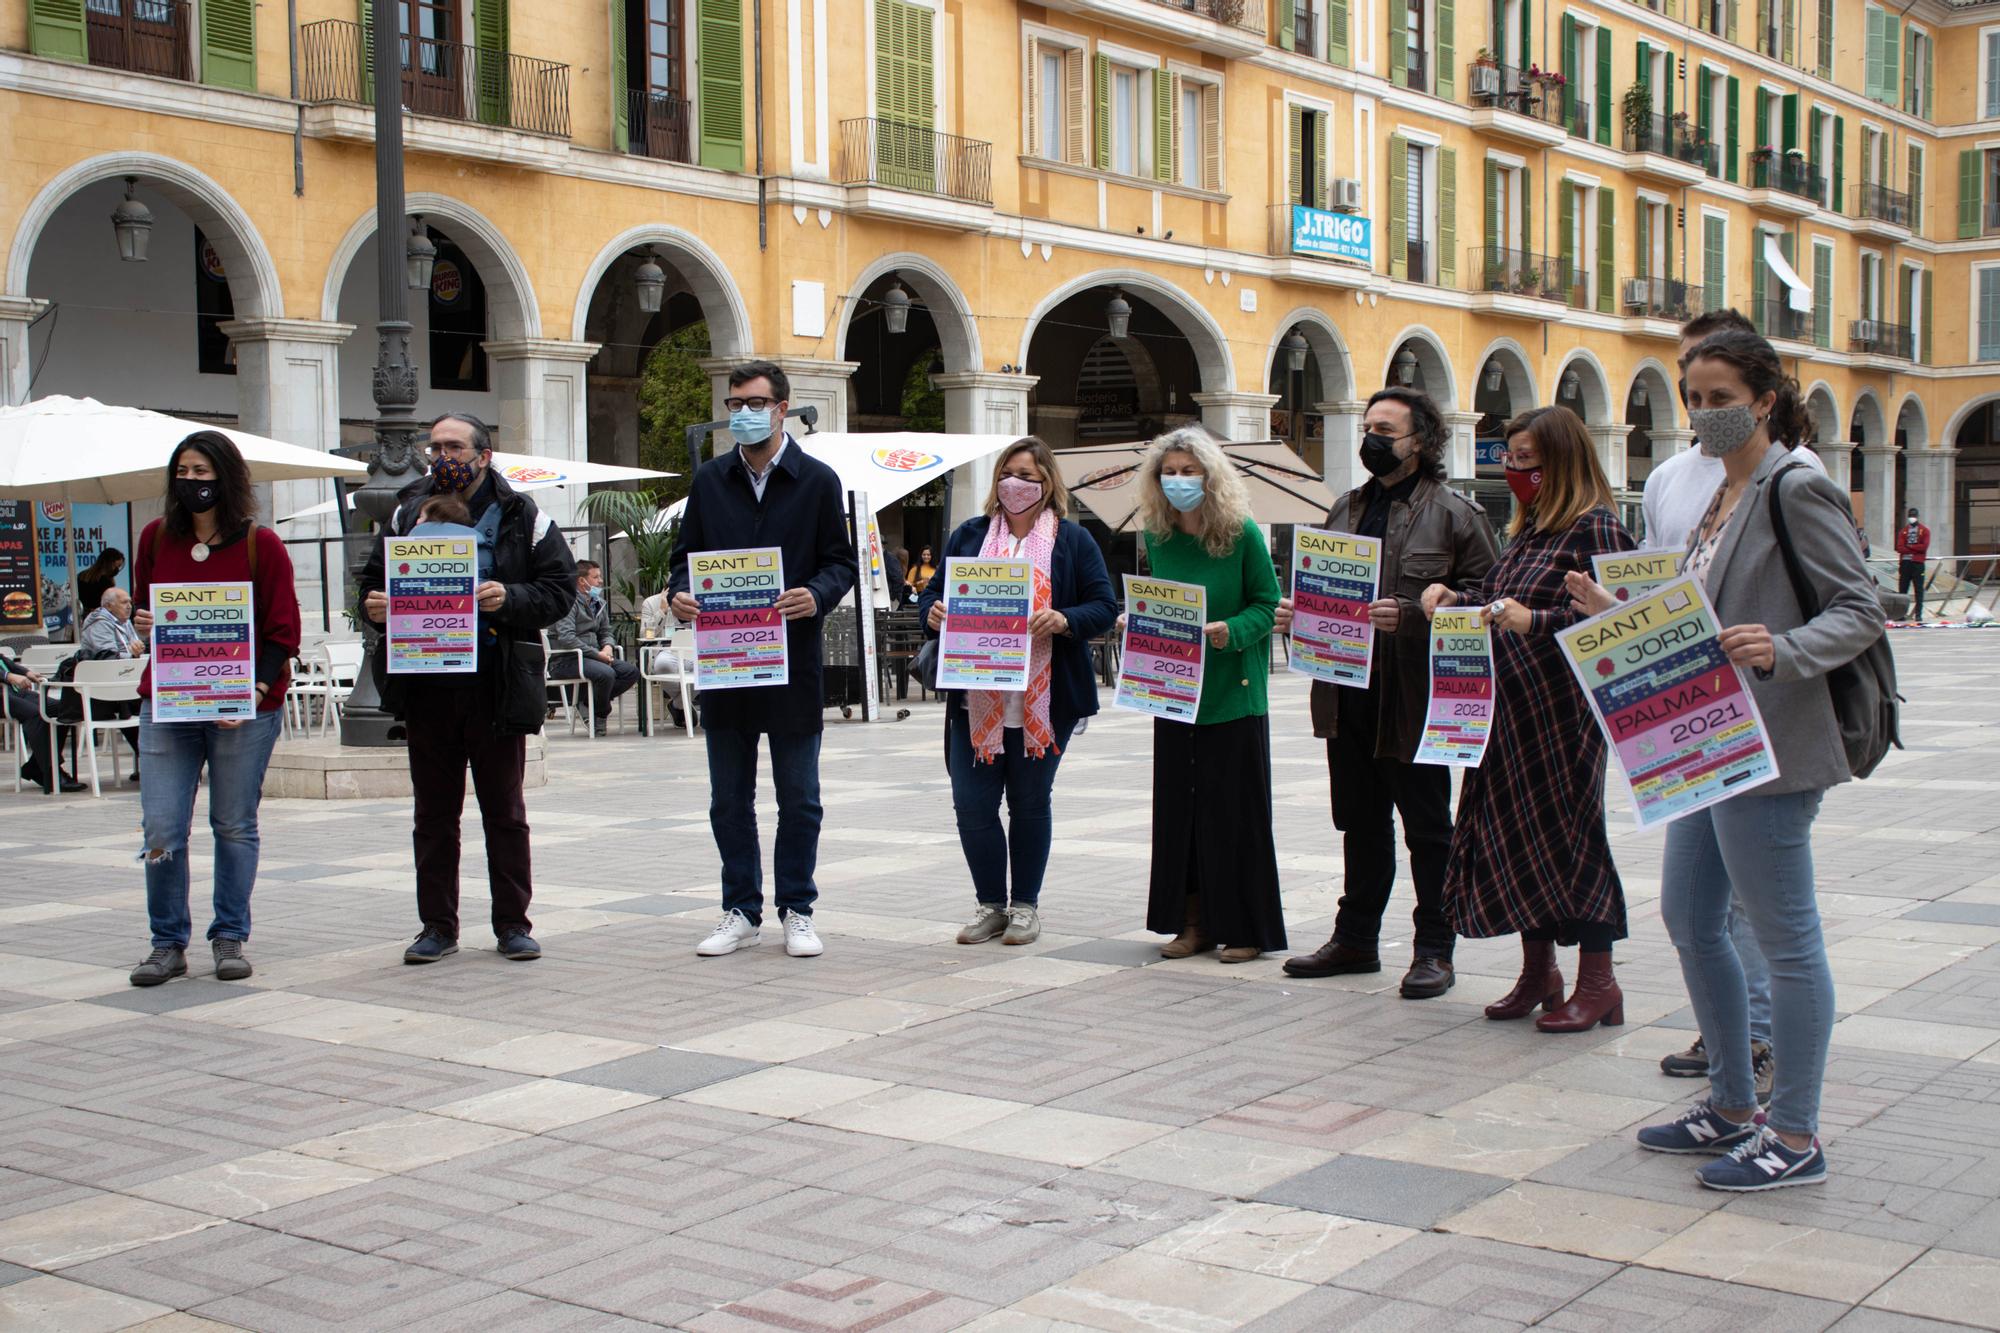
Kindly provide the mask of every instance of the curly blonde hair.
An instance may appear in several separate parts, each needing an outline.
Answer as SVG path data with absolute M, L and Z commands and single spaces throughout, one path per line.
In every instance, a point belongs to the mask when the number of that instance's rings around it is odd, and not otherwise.
M 1205 479 L 1199 538 L 1211 557 L 1223 557 L 1235 548 L 1251 515 L 1248 492 L 1234 464 L 1205 430 L 1188 425 L 1155 438 L 1139 465 L 1139 517 L 1145 533 L 1162 538 L 1176 531 L 1177 512 L 1166 499 L 1159 481 L 1165 456 L 1176 453 L 1186 454 L 1202 467 Z

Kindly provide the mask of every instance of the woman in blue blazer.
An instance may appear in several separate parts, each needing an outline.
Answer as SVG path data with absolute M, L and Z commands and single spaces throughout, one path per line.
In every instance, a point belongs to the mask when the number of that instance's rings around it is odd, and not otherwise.
M 978 901 L 975 913 L 956 938 L 964 945 L 1001 938 L 1005 944 L 1030 944 L 1040 933 L 1038 902 L 1052 838 L 1051 795 L 1060 757 L 1079 721 L 1099 711 L 1089 642 L 1110 628 L 1119 610 L 1102 555 L 1089 535 L 1066 517 L 1070 502 L 1049 447 L 1036 437 L 1023 437 L 999 456 L 985 514 L 959 525 L 946 541 L 940 575 L 951 558 L 1027 560 L 1035 572 L 1027 691 L 946 690 L 946 756 L 958 831 Z M 917 604 L 930 636 L 936 637 L 944 624 L 947 578 L 932 578 Z M 1010 813 L 1004 828 L 998 809 L 1004 793 Z

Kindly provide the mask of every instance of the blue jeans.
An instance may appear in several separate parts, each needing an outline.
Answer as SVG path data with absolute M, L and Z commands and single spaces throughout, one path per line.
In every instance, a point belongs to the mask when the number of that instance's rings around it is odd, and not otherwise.
M 1771 1017 L 1772 1011 L 1770 966 L 1763 953 L 1740 899 L 1732 896 L 1729 921 L 1730 938 L 1739 960 L 1747 987 L 1749 1028 L 1753 1041 L 1771 1042 Z
M 722 862 L 723 910 L 739 910 L 753 923 L 761 923 L 763 904 L 761 856 L 755 808 L 759 732 L 733 728 L 704 726 L 711 785 L 710 823 Z M 794 910 L 810 917 L 817 893 L 813 880 L 822 815 L 819 778 L 820 733 L 767 733 L 779 811 L 774 853 L 775 902 L 781 916 Z
M 1710 1057 L 1711 1102 L 1722 1109 L 1741 1110 L 1756 1105 L 1750 1043 L 1750 1020 L 1745 973 L 1728 931 L 1732 896 L 1740 903 L 1771 970 L 1773 1046 L 1779 1054 L 1769 1120 L 1773 1129 L 1794 1134 L 1815 1133 L 1827 1053 L 1835 1014 L 1835 993 L 1817 911 L 1810 837 L 1822 790 L 1765 796 L 1750 792 L 1680 819 L 1668 827 L 1662 873 L 1661 914 L 1680 957 L 1684 979 Z
M 265 773 L 282 725 L 281 713 L 270 710 L 234 728 L 210 722 L 154 724 L 146 713 L 141 715 L 138 746 L 146 774 L 141 793 L 144 867 L 153 947 L 185 948 L 191 939 L 190 880 L 187 857 L 196 794 L 204 765 L 208 770 L 209 820 L 214 839 L 213 920 L 206 937 L 247 941 L 251 928 L 250 902 L 260 855 L 258 813 Z
M 1056 750 L 1037 760 L 1026 755 L 1023 729 L 1005 728 L 1003 750 L 992 763 L 977 762 L 971 746 L 969 716 L 955 709 L 947 719 L 947 756 L 958 832 L 979 903 L 1007 906 L 1010 868 L 1014 905 L 1036 906 L 1052 842 L 1051 796 L 1063 746 L 1067 746 L 1072 731 L 1067 727 L 1055 727 Z M 998 811 L 1004 793 L 1010 816 L 1004 829 Z

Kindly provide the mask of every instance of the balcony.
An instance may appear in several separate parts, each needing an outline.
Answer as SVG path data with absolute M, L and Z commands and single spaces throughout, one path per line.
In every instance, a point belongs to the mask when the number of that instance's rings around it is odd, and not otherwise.
M 1246 59 L 1264 52 L 1270 44 L 1267 0 L 1048 0 L 1045 8 L 1098 21 L 1113 27 L 1168 38 L 1180 44 L 1213 54 Z
M 1854 209 L 1856 231 L 1893 242 L 1910 239 L 1913 222 L 1913 210 L 1910 195 L 1874 183 L 1864 182 L 1855 186 Z
M 1293 51 L 1304 53 L 1316 53 L 1318 49 L 1316 41 L 1315 18 L 1305 7 L 1301 6 L 1294 11 Z
M 189 81 L 193 79 L 190 5 L 187 0 L 93 0 L 85 9 L 89 63 L 94 66 Z
M 1912 329 L 1907 326 L 1888 323 L 1880 320 L 1860 319 L 1851 322 L 1849 351 L 1856 354 L 1898 359 L 1908 361 L 1914 359 L 1914 339 Z
M 1668 116 L 1657 112 L 1651 112 L 1642 117 L 1627 116 L 1624 131 L 1623 151 L 1633 156 L 1627 168 L 1635 175 L 1683 185 L 1697 184 L 1716 170 L 1717 149 L 1690 127 L 1685 115 Z
M 1588 141 L 1593 140 L 1595 135 L 1594 104 L 1573 95 L 1565 87 L 1564 110 L 1564 123 L 1572 136 Z
M 1537 70 L 1523 70 L 1506 65 L 1475 63 L 1468 67 L 1467 80 L 1473 127 L 1494 136 L 1537 147 L 1562 145 L 1569 135 L 1563 116 L 1562 88 Z
M 1430 60 L 1427 52 L 1416 48 L 1408 48 L 1405 53 L 1405 70 L 1404 87 L 1421 92 L 1430 92 L 1432 88 L 1430 77 Z
M 1272 275 L 1276 279 L 1351 289 L 1365 287 L 1371 279 L 1373 259 L 1372 219 L 1357 214 L 1323 210 L 1302 205 L 1278 204 L 1270 206 L 1269 252 L 1275 259 Z
M 1766 210 L 1806 216 L 1818 210 L 1825 195 L 1823 172 L 1796 152 L 1782 154 L 1761 149 L 1750 154 L 1751 178 L 1749 183 L 1752 205 Z
M 1749 313 L 1756 330 L 1766 338 L 1774 341 L 1783 340 L 1810 345 L 1814 337 L 1814 317 L 1812 311 L 1793 310 L 1784 297 L 1749 303 Z
M 850 207 L 856 213 L 944 227 L 984 226 L 991 217 L 991 144 L 884 118 L 857 118 L 841 122 L 842 160 L 840 182 L 849 187 Z
M 1623 314 L 1641 321 L 1635 332 L 1677 340 L 1681 326 L 1705 308 L 1704 293 L 1700 286 L 1680 279 L 1656 277 L 1627 277 L 1620 282 L 1620 309 Z
M 1467 287 L 1471 294 L 1470 307 L 1476 312 L 1547 321 L 1560 319 L 1571 283 L 1568 263 L 1558 258 L 1510 248 L 1476 247 L 1468 252 Z
M 633 90 L 628 93 L 628 152 L 663 161 L 690 163 L 694 162 L 691 132 L 691 105 L 687 99 L 656 92 Z
M 403 36 L 402 40 L 401 105 L 416 115 L 563 138 L 570 134 L 568 65 L 478 47 Z M 301 99 L 314 104 L 337 103 L 370 106 L 373 99 L 373 63 L 359 23 L 328 19 L 300 26 Z
M 1984 203 L 1981 216 L 1984 236 L 2000 233 L 2000 199 L 1988 198 Z

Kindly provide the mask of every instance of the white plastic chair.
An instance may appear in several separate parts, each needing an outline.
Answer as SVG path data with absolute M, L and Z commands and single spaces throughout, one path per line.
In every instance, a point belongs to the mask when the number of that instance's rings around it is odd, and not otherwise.
M 70 682 L 42 681 L 40 688 L 40 707 L 43 718 L 50 725 L 51 761 L 60 768 L 61 741 L 63 729 L 79 730 L 90 760 L 90 781 L 93 796 L 102 797 L 97 749 L 101 733 L 125 731 L 134 742 L 135 755 L 139 716 L 109 718 L 96 715 L 97 705 L 140 701 L 138 687 L 148 659 L 142 658 L 78 662 Z M 49 716 L 48 699 L 51 689 L 74 689 L 82 701 L 83 715 L 81 721 L 62 721 Z M 111 746 L 114 784 L 122 780 L 122 765 L 117 746 Z
M 577 727 L 577 691 L 581 691 L 590 708 L 585 716 L 585 729 L 589 739 L 595 739 L 595 683 L 582 671 L 583 650 L 552 647 L 547 631 L 541 631 L 546 666 L 546 685 L 558 689 L 570 734 L 574 737 Z M 620 732 L 625 730 L 624 698 L 621 694 L 616 701 L 616 714 Z M 613 644 L 612 649 L 615 658 L 623 658 L 622 646 Z
M 22 649 L 19 654 L 20 667 L 24 670 L 46 675 L 51 673 L 59 664 L 78 651 L 78 646 L 74 644 L 37 644 Z
M 668 688 L 677 688 L 680 696 L 684 727 L 691 738 L 695 733 L 695 713 L 692 703 L 696 673 L 694 627 L 690 625 L 676 627 L 666 639 L 643 640 L 639 646 L 642 682 L 648 694 L 644 734 L 650 737 L 655 732 L 658 710 L 652 707 L 654 688 L 659 687 L 663 699 Z

